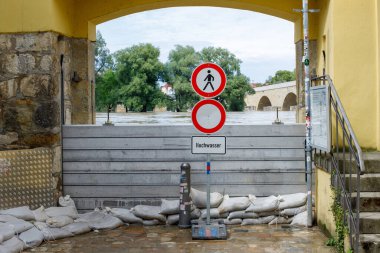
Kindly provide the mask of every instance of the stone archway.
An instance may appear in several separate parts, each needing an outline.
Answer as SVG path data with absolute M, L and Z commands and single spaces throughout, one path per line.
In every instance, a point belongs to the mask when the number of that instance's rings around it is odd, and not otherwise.
M 272 104 L 268 97 L 267 96 L 263 96 L 260 100 L 258 104 L 257 109 L 259 111 L 263 111 L 265 107 L 272 106 Z
M 284 100 L 282 107 L 282 111 L 288 111 L 293 110 L 292 107 L 297 105 L 297 97 L 294 93 L 290 92 L 292 93 L 287 94 Z

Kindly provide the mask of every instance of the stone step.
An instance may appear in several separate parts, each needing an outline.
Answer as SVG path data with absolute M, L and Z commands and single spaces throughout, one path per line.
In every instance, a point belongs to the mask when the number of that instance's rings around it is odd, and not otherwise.
M 362 253 L 376 253 L 380 252 L 380 234 L 361 234 L 360 237 L 360 241 L 359 252 Z
M 361 192 L 360 195 L 360 211 L 363 212 L 380 212 L 380 192 Z M 355 210 L 356 204 L 356 193 L 353 193 L 352 196 L 352 205 Z
M 360 233 L 363 234 L 380 234 L 380 212 L 361 212 L 360 215 Z
M 380 173 L 374 173 L 372 174 L 365 174 L 360 176 L 360 188 L 361 192 L 380 192 Z M 356 191 L 356 175 L 352 175 L 351 178 L 351 187 L 352 191 Z M 348 174 L 346 174 L 346 186 L 348 190 L 349 188 L 349 184 L 350 178 Z

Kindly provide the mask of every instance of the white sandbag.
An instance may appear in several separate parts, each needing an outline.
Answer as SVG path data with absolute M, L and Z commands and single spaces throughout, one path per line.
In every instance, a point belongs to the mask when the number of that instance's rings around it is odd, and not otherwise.
M 227 218 L 228 219 L 230 220 L 235 219 L 246 219 L 259 218 L 259 215 L 254 212 L 237 211 L 233 211 L 235 212 L 231 212 Z
M 19 239 L 15 236 L 10 239 L 5 241 L 1 244 L 0 245 L 0 253 L 20 253 L 24 248 L 24 243 Z
M 281 217 L 283 216 L 279 216 L 277 217 L 270 222 L 269 225 L 285 224 L 290 224 L 292 222 L 293 218 L 294 217 L 289 218 Z
M 49 218 L 45 212 L 45 209 L 42 205 L 41 207 L 33 211 L 32 211 L 34 215 L 34 220 L 40 222 L 44 222 Z
M 33 226 L 33 224 L 29 222 L 19 219 L 10 221 L 6 222 L 4 222 L 3 221 L 2 226 L 4 226 L 14 230 L 16 234 L 19 234 L 23 232 L 32 228 Z
M 174 215 L 169 215 L 167 218 L 167 224 L 169 225 L 173 225 L 178 224 L 179 220 L 179 214 L 172 214 Z
M 224 219 L 224 224 L 227 225 L 240 225 L 242 223 L 242 219 L 238 218 L 234 219 L 230 219 L 232 220 L 226 219 Z
M 277 209 L 280 203 L 280 199 L 279 198 L 272 195 L 268 197 L 258 197 L 253 200 L 251 200 L 252 204 L 246 209 L 246 212 L 254 212 L 258 213 L 261 212 L 265 212 L 272 211 Z
M 242 226 L 247 225 L 251 225 L 266 224 L 270 223 L 270 222 L 277 217 L 273 216 L 268 216 L 266 217 L 262 217 L 254 219 L 244 219 L 241 224 Z
M 191 219 L 199 219 L 201 217 L 202 213 L 200 209 L 196 208 L 191 212 Z
M 69 206 L 65 207 L 52 207 L 45 209 L 45 213 L 50 217 L 64 216 L 68 216 L 74 219 L 78 218 L 78 213 L 76 208 L 72 206 Z
M 131 211 L 127 209 L 117 208 L 112 208 L 109 213 L 114 216 L 120 219 L 124 222 L 129 223 L 142 223 L 143 221 L 142 219 L 134 215 Z
M 152 219 L 154 220 L 143 220 L 143 225 L 146 226 L 152 226 L 159 225 L 160 223 L 160 221 L 156 219 Z
M 58 217 L 53 217 L 49 218 L 46 220 L 46 224 L 50 227 L 55 228 L 60 228 L 69 224 L 73 223 L 74 221 L 73 219 L 68 216 L 56 216 Z
M 24 244 L 24 248 L 30 248 L 37 247 L 42 243 L 44 239 L 44 235 L 43 234 L 40 230 L 35 227 L 32 228 L 24 232 L 19 235 L 19 239 L 22 240 Z
M 160 221 L 165 223 L 166 222 L 166 218 L 164 215 L 160 214 L 161 208 L 160 206 L 154 206 L 140 205 L 136 205 L 132 210 L 132 211 L 136 216 L 146 220 L 151 220 L 156 219 Z
M 161 209 L 160 213 L 164 215 L 168 215 L 177 214 L 179 213 L 179 200 L 171 200 L 161 199 Z
M 44 222 L 35 222 L 34 225 L 35 227 L 41 231 L 43 230 L 41 229 L 48 228 L 48 225 Z
M 108 214 L 105 214 L 104 218 L 100 219 L 101 220 L 93 221 L 88 223 L 91 229 L 96 230 L 111 230 L 121 226 L 123 223 L 120 219 Z
M 12 238 L 15 234 L 15 230 L 12 228 L 6 225 L 3 225 L 1 222 L 0 224 L 0 243 L 1 243 Z
M 62 196 L 58 199 L 60 200 L 58 201 L 60 206 L 63 207 L 71 206 L 76 208 L 75 203 L 71 198 L 70 195 L 67 195 L 63 197 Z
M 79 217 L 74 221 L 77 222 L 86 222 L 88 223 L 96 221 L 104 218 L 105 214 L 104 212 L 98 211 L 95 211 L 86 213 L 82 214 L 79 214 Z
M 15 221 L 21 220 L 13 216 L 9 215 L 0 215 L 0 222 L 4 222 Z
M 230 198 L 229 195 L 225 195 L 222 202 L 219 206 L 218 209 L 220 214 L 221 213 L 230 212 L 243 210 L 247 209 L 251 203 L 248 197 L 236 197 Z
M 61 228 L 54 228 L 46 227 L 41 230 L 44 236 L 44 240 L 49 241 L 61 239 L 68 237 L 75 236 L 70 232 Z
M 91 231 L 91 229 L 88 223 L 86 222 L 76 222 L 72 223 L 61 228 L 64 230 L 68 231 L 74 235 L 77 235 L 87 233 Z
M 279 196 L 280 200 L 279 208 L 278 209 L 280 210 L 298 207 L 305 205 L 307 200 L 307 194 L 305 193 L 294 193 L 296 194 L 291 194 L 283 195 Z
M 0 214 L 5 215 L 10 215 L 16 217 L 16 218 L 28 221 L 34 220 L 34 215 L 33 213 L 28 206 L 24 206 L 20 207 L 3 210 L 0 210 Z
M 305 204 L 304 206 L 293 208 L 283 209 L 285 210 L 280 211 L 280 215 L 283 216 L 289 217 L 294 216 L 307 210 L 307 206 Z
M 230 213 L 226 213 L 220 214 L 218 208 L 211 208 L 210 211 L 210 218 L 215 218 L 213 219 L 220 218 L 227 218 L 229 214 Z M 201 219 L 206 219 L 207 217 L 207 209 L 202 209 L 201 212 Z
M 293 217 L 293 221 L 291 223 L 292 226 L 299 226 L 306 227 L 307 225 L 307 211 L 300 213 Z M 314 211 L 312 215 L 314 221 Z
M 200 191 L 194 188 L 191 188 L 190 196 L 191 196 L 193 204 L 198 208 L 206 208 L 207 206 L 207 194 L 206 192 Z M 217 208 L 223 200 L 223 195 L 217 192 L 214 192 L 210 194 L 210 204 L 211 208 Z

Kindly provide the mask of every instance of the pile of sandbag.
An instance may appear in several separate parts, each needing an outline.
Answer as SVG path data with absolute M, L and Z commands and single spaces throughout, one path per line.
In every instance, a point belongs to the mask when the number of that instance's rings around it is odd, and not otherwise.
M 179 200 L 170 200 L 162 199 L 161 206 L 138 205 L 129 210 L 121 208 L 110 208 L 106 207 L 82 214 L 78 214 L 74 201 L 68 195 L 59 199 L 59 207 L 41 208 L 33 210 L 26 206 L 4 210 L 0 210 L 0 253 L 8 253 L 19 252 L 25 249 L 39 246 L 42 242 L 74 236 L 92 231 L 107 230 L 134 223 L 149 226 L 163 224 L 174 225 L 179 223 Z M 277 196 L 259 197 L 252 195 L 240 197 L 230 197 L 213 191 L 210 197 L 210 216 L 214 219 L 224 219 L 224 223 L 228 225 L 281 224 L 288 224 L 302 226 L 306 226 L 306 200 L 308 196 L 304 193 L 300 193 Z M 191 219 L 206 219 L 207 213 L 207 196 L 205 192 L 192 188 L 190 194 L 192 200 Z

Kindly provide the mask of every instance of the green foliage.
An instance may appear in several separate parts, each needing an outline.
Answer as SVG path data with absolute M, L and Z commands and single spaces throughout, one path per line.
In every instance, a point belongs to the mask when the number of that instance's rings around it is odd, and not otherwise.
M 278 70 L 273 77 L 271 76 L 270 75 L 266 81 L 266 84 L 274 84 L 286 82 L 292 81 L 296 79 L 295 72 L 295 71 L 282 70 Z
M 175 92 L 175 97 L 172 101 L 172 105 L 167 106 L 172 107 L 177 111 L 185 111 L 190 108 L 199 100 L 199 96 L 193 91 L 190 80 L 192 73 L 196 66 L 200 64 L 200 54 L 195 51 L 193 47 L 189 46 L 185 46 L 176 45 L 175 49 L 169 53 L 168 61 L 165 66 L 165 78 L 168 83 L 172 84 Z
M 101 75 L 97 77 L 96 82 L 96 90 L 95 94 L 96 98 L 96 110 L 99 111 L 105 111 L 110 107 L 114 107 L 118 101 L 119 97 L 118 90 L 120 85 L 119 84 L 117 80 L 115 72 L 112 71 L 112 70 L 108 70 Z
M 102 35 L 98 30 L 96 35 L 95 56 L 95 74 L 97 77 L 104 72 L 109 69 L 112 69 L 113 65 L 113 60 L 109 50 L 106 46 L 106 43 Z
M 334 188 L 332 188 L 333 194 L 333 198 L 334 200 L 330 208 L 333 214 L 335 223 L 336 231 L 336 235 L 334 238 L 330 238 L 327 245 L 330 246 L 334 246 L 336 249 L 338 253 L 344 253 L 344 243 L 345 237 L 348 233 L 348 228 L 344 223 L 344 211 L 341 205 L 339 200 L 340 192 Z

